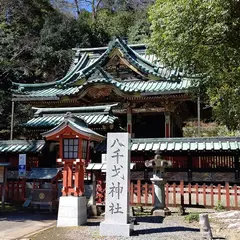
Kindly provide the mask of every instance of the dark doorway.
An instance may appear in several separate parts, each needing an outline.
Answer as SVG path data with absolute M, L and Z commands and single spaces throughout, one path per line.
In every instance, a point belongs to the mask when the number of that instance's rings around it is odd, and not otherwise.
M 160 138 L 165 137 L 165 119 L 163 114 L 159 114 L 153 113 L 155 114 L 150 114 L 146 115 L 140 114 L 133 115 L 133 133 L 135 134 L 135 138 Z
M 56 167 L 56 160 L 59 156 L 59 143 L 52 141 L 47 141 L 43 150 L 42 151 L 42 155 L 39 162 L 39 167 L 43 167 L 47 168 Z

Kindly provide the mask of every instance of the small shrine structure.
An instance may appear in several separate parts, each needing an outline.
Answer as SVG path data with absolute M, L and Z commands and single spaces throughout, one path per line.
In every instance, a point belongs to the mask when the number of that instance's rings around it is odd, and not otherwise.
M 101 141 L 105 139 L 105 137 L 88 128 L 83 120 L 73 116 L 70 112 L 65 115 L 63 122 L 51 130 L 42 134 L 45 139 L 59 142 L 59 157 L 56 162 L 63 164 L 63 180 L 62 197 L 60 197 L 57 226 L 59 227 L 68 226 L 78 226 L 87 222 L 87 205 L 86 198 L 84 195 L 84 181 L 85 165 L 88 161 L 89 157 L 89 153 L 90 141 Z
M 58 188 L 59 180 L 60 180 L 62 176 L 61 172 L 61 168 L 32 168 L 32 171 L 28 174 L 27 179 L 29 181 L 33 181 L 33 185 L 31 193 L 31 202 L 32 212 L 34 212 L 36 207 L 40 208 L 42 206 L 46 206 L 48 207 L 50 212 L 52 212 L 54 207 L 56 211 L 58 207 L 58 199 L 59 195 Z M 28 204 L 28 200 L 27 199 L 26 204 L 27 205 Z

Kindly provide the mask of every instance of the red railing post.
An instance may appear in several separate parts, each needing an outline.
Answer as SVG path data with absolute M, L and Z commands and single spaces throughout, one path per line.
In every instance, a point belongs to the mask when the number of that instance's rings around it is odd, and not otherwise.
M 140 204 L 141 202 L 141 180 L 137 180 L 137 203 Z
M 165 204 L 167 208 L 169 204 L 169 185 L 170 184 L 166 183 L 166 191 L 165 189 L 166 193 L 166 197 Z
M 229 208 L 230 206 L 230 199 L 229 188 L 229 184 L 227 181 L 225 185 L 226 199 L 226 207 Z
M 238 208 L 238 197 L 237 186 L 235 183 L 234 188 L 234 197 L 235 203 L 235 207 Z
M 198 192 L 199 194 L 198 190 L 198 186 L 197 182 L 195 186 L 196 192 L 196 205 L 199 205 L 199 195 Z
M 180 195 L 181 203 L 180 203 L 183 208 L 184 206 L 184 182 L 182 179 L 180 182 Z
M 222 201 L 221 200 L 221 186 L 222 185 L 218 184 L 218 202 Z
M 130 204 L 133 204 L 134 202 L 134 193 L 133 182 L 131 182 L 130 185 Z
M 176 207 L 176 183 L 173 183 L 172 187 L 173 185 L 173 206 Z
M 206 186 L 204 182 L 203 187 L 203 199 L 204 203 L 203 203 L 205 207 L 206 205 Z
M 188 191 L 189 203 L 190 207 L 192 205 L 191 196 L 191 183 L 188 183 Z
M 213 184 L 210 185 L 211 190 L 210 195 L 211 193 L 211 207 L 214 207 L 214 195 L 213 188 Z

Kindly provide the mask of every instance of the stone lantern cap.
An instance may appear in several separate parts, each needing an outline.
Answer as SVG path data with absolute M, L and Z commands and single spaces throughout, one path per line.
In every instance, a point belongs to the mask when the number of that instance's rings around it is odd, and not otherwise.
M 156 150 L 155 153 L 155 154 L 154 158 L 150 160 L 146 160 L 145 162 L 145 166 L 151 168 L 158 170 L 167 168 L 171 167 L 172 165 L 171 161 L 166 160 L 161 157 L 161 153 L 160 150 Z

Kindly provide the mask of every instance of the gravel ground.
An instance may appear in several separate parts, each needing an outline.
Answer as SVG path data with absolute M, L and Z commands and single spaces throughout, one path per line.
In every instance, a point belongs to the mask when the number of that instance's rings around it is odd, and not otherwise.
M 69 228 L 57 228 L 55 227 L 39 233 L 29 238 L 32 240 L 45 240 L 43 239 L 52 240 L 66 240 L 64 239 L 73 240 L 77 239 L 84 240 L 98 239 L 113 240 L 133 240 L 137 239 L 139 240 L 143 239 L 156 240 L 160 238 L 166 240 L 171 240 L 175 239 L 184 240 L 200 240 L 201 236 L 198 223 L 188 223 L 184 220 L 184 216 L 179 216 L 176 211 L 170 216 L 164 217 L 149 216 L 145 216 L 137 217 L 137 225 L 134 225 L 134 234 L 130 237 L 104 237 L 99 235 L 99 223 L 105 219 L 102 217 L 88 219 L 88 222 L 86 226 L 73 227 Z
M 32 240 L 41 240 L 46 239 L 51 240 L 55 239 L 62 240 L 66 239 L 71 240 L 77 239 L 84 240 L 96 239 L 117 240 L 138 239 L 138 240 L 147 238 L 153 240 L 159 240 L 159 238 L 168 240 L 179 239 L 186 239 L 196 240 L 201 239 L 201 235 L 198 226 L 184 224 L 183 226 L 181 219 L 173 215 L 174 216 L 169 216 L 164 219 L 160 217 L 137 217 L 138 225 L 134 225 L 134 232 L 133 236 L 129 237 L 103 237 L 99 235 L 99 225 L 103 218 L 99 219 L 89 219 L 87 226 L 74 227 L 68 228 L 53 228 L 46 231 L 40 233 L 30 238 Z
M 203 238 L 200 232 L 200 227 L 198 222 L 189 223 L 185 221 L 184 216 L 179 216 L 176 209 L 170 209 L 173 214 L 164 218 L 160 217 L 148 216 L 141 216 L 136 218 L 138 224 L 134 226 L 134 234 L 130 237 L 104 237 L 99 235 L 99 223 L 105 219 L 102 217 L 88 219 L 87 225 L 83 226 L 75 227 L 57 228 L 55 227 L 41 232 L 27 239 L 36 240 L 77 240 L 75 239 L 82 240 L 102 239 L 107 240 L 142 240 L 160 240 L 199 240 Z M 210 220 L 210 224 L 213 232 L 214 239 L 239 240 L 240 238 L 240 229 L 228 229 L 221 223 L 214 221 Z M 187 209 L 187 213 L 193 212 L 208 213 L 210 214 L 214 212 L 214 210 L 208 209 Z

